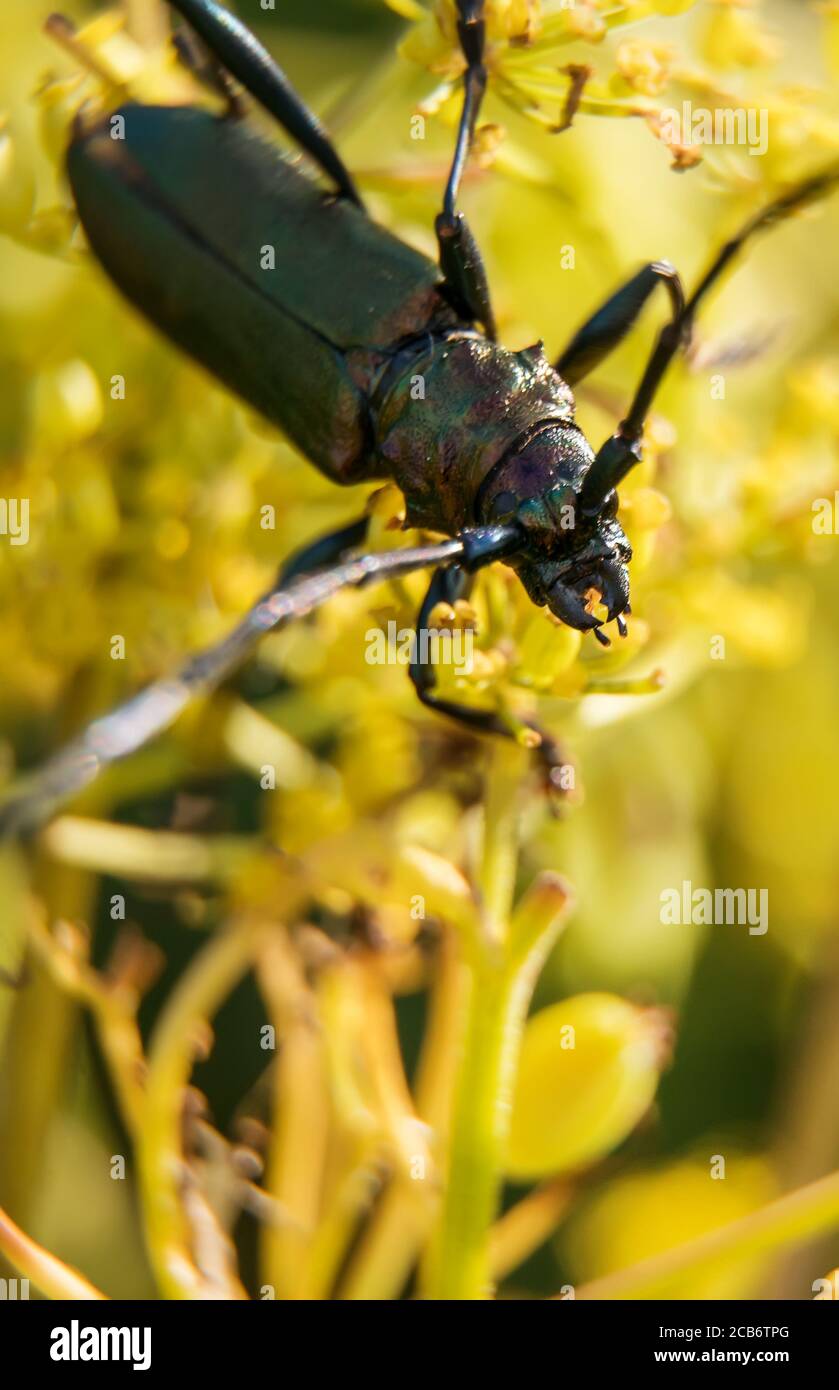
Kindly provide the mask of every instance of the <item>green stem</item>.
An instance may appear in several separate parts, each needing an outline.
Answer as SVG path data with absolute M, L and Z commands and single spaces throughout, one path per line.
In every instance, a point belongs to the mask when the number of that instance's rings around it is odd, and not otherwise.
M 0 1252 L 20 1275 L 29 1280 L 49 1299 L 74 1301 L 101 1300 L 106 1296 L 76 1270 L 63 1262 L 32 1239 L 0 1208 Z
M 505 938 L 507 923 L 512 907 L 518 858 L 519 787 L 525 755 L 515 744 L 500 741 L 494 748 L 484 811 L 483 851 L 479 879 L 485 930 L 493 943 L 502 944 Z
M 79 1022 L 79 1006 L 57 986 L 43 965 L 34 961 L 28 986 L 15 992 L 15 1006 L 1 1060 L 3 1083 L 0 1099 L 0 1133 L 15 1136 L 15 1143 L 0 1144 L 0 1189 L 3 1204 L 16 1219 L 28 1225 L 33 1216 L 46 1143 L 66 1081 L 66 1070 Z M 91 876 L 38 855 L 33 872 L 46 917 L 90 921 L 94 883 Z
M 557 932 L 568 892 L 558 879 L 543 880 L 526 895 L 517 913 L 511 914 L 517 858 L 518 780 L 522 764 L 521 751 L 500 746 L 496 753 L 486 805 L 486 823 L 481 881 L 484 930 L 474 933 L 464 949 L 464 969 L 468 982 L 460 1066 L 455 1088 L 446 1181 L 439 1222 L 431 1242 L 424 1281 L 426 1298 L 476 1300 L 491 1296 L 490 1236 L 497 1209 L 520 1039 L 535 979 Z
M 527 1003 L 516 977 L 510 978 L 502 960 L 491 960 L 486 946 L 472 962 L 463 1056 L 455 1097 L 448 1176 L 439 1227 L 430 1256 L 426 1296 L 437 1299 L 480 1299 L 490 1296 L 489 1234 L 497 1208 L 511 1087 L 517 1057 L 520 1032 Z

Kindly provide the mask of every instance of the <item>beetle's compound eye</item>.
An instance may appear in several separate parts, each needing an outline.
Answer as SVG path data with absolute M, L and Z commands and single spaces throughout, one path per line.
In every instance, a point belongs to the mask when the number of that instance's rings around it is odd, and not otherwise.
M 547 495 L 546 504 L 558 532 L 564 533 L 576 530 L 577 520 L 577 498 L 573 489 L 567 482 L 553 487 Z
M 532 434 L 512 447 L 492 469 L 479 490 L 476 502 L 476 517 L 481 521 L 516 521 L 525 530 L 534 550 L 542 555 L 551 555 L 560 549 L 567 551 L 569 538 L 577 527 L 577 498 L 574 486 L 579 486 L 591 461 L 592 451 L 579 430 L 569 424 L 552 421 L 543 424 Z
M 523 528 L 532 545 L 539 551 L 548 554 L 567 548 L 567 540 L 576 528 L 576 497 L 569 484 L 557 484 L 541 494 L 514 500 L 514 510 L 511 514 Z M 501 496 L 506 502 L 510 495 L 504 492 Z

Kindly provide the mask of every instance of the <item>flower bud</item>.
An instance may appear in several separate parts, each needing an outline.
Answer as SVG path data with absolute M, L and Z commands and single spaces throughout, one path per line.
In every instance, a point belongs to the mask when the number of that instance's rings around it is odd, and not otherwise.
M 506 1167 L 511 1178 L 528 1180 L 587 1166 L 614 1149 L 633 1129 L 653 1101 L 666 1052 L 667 1020 L 661 1010 L 640 1008 L 620 998 L 603 992 L 577 996 L 536 1013 L 526 1024 L 515 1091 Z

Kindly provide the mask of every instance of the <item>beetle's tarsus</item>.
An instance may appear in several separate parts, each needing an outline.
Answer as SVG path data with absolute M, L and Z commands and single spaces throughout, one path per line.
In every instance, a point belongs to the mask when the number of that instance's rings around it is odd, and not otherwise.
M 567 771 L 574 771 L 574 765 L 557 739 L 546 731 L 538 724 L 528 721 L 529 727 L 539 734 L 541 742 L 535 752 L 541 769 L 544 793 L 548 796 L 551 813 L 558 816 L 569 803 L 579 799 L 576 778 L 572 779 L 572 786 L 565 785 Z

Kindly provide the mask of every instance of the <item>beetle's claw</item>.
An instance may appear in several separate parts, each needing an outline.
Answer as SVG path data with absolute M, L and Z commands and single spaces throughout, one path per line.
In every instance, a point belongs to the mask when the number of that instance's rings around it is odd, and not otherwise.
M 569 804 L 580 799 L 576 783 L 576 769 L 558 742 L 535 723 L 529 726 L 539 735 L 540 743 L 534 750 L 538 765 L 543 790 L 548 799 L 549 809 L 553 816 L 560 817 L 564 812 Z

